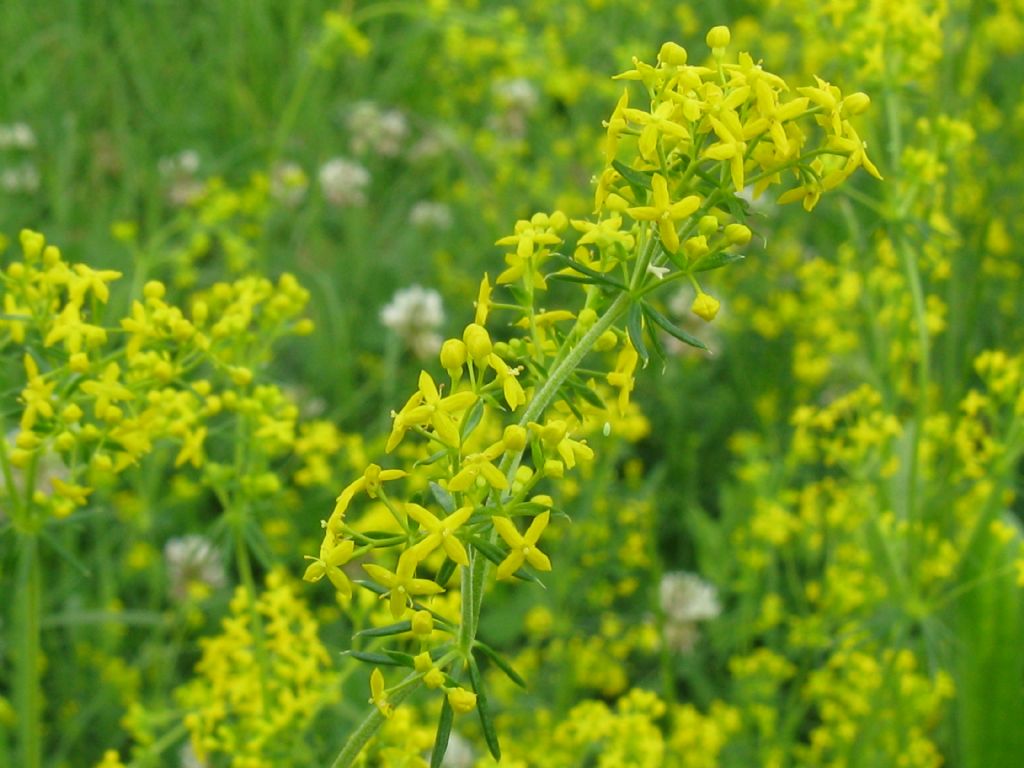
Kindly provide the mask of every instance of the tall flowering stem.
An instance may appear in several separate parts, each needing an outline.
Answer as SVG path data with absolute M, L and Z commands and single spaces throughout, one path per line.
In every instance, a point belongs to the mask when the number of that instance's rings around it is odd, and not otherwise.
M 480 661 L 492 662 L 518 684 L 526 684 L 505 659 L 477 637 L 492 564 L 497 581 L 538 581 L 554 568 L 542 535 L 563 516 L 548 489 L 562 477 L 595 459 L 586 437 L 600 431 L 609 434 L 629 417 L 636 370 L 663 356 L 665 337 L 706 350 L 705 344 L 666 318 L 659 288 L 683 279 L 693 287 L 692 313 L 711 323 L 720 304 L 699 282 L 704 274 L 739 261 L 752 238 L 745 199 L 785 183 L 780 202 L 801 202 L 807 211 L 860 167 L 879 176 L 849 119 L 865 111 L 871 101 L 861 92 L 844 98 L 838 88 L 821 80 L 792 92 L 783 79 L 767 71 L 747 53 L 728 57 L 729 29 L 717 26 L 707 34 L 711 66 L 689 66 L 687 51 L 673 42 L 662 45 L 655 66 L 634 59 L 633 68 L 616 77 L 640 85 L 647 96 L 642 107 L 631 106 L 627 88 L 605 125 L 604 168 L 596 180 L 595 217 L 570 221 L 562 212 L 536 213 L 496 243 L 507 248 L 504 271 L 481 282 L 473 320 L 459 337 L 444 341 L 439 357 L 447 382 L 424 370 L 404 406 L 395 413 L 385 452 L 398 457 L 400 468 L 372 464 L 343 490 L 324 526 L 324 539 L 306 571 L 306 581 L 328 580 L 347 598 L 354 588 L 345 566 L 361 555 L 366 576 L 355 583 L 387 598 L 394 624 L 373 629 L 375 638 L 393 636 L 397 645 L 378 654 L 353 653 L 369 663 L 409 667 L 404 679 L 389 689 L 380 668 L 371 672 L 371 712 L 352 735 L 332 765 L 349 766 L 398 704 L 421 685 L 446 694 L 431 763 L 440 765 L 455 715 L 477 710 L 490 753 L 500 759 L 500 746 L 479 671 Z M 393 531 L 365 530 L 349 509 L 368 500 L 384 506 L 394 521 Z M 453 588 L 459 584 L 461 609 L 456 617 L 445 615 L 435 596 Z M 512 301 L 492 302 L 492 291 L 503 289 Z M 503 327 L 491 322 L 498 313 L 509 316 Z

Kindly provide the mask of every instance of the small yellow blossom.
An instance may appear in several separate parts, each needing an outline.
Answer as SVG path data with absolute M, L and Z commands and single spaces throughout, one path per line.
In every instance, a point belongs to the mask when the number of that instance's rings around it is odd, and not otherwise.
M 542 571 L 550 571 L 552 567 L 550 559 L 536 546 L 540 536 L 548 524 L 551 513 L 546 510 L 535 517 L 525 534 L 520 534 L 512 520 L 506 517 L 495 516 L 492 518 L 495 528 L 510 548 L 509 554 L 497 568 L 497 579 L 508 578 L 523 565 L 524 561 Z

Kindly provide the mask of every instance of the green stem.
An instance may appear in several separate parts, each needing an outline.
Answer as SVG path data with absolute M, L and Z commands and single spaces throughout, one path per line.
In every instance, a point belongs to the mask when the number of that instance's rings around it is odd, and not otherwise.
M 905 239 L 899 237 L 898 246 L 911 294 L 917 331 L 920 358 L 918 362 L 918 388 L 913 438 L 910 450 L 907 486 L 907 518 L 912 519 L 915 514 L 918 461 L 918 450 L 920 439 L 928 413 L 928 395 L 930 372 L 930 340 L 926 320 L 926 309 L 922 282 L 916 258 Z
M 16 625 L 20 628 L 15 669 L 15 699 L 17 703 L 20 758 L 19 765 L 23 768 L 42 768 L 40 716 L 41 706 L 39 671 L 41 609 L 42 592 L 38 538 L 35 533 L 22 533 L 19 539 L 18 576 Z
M 270 704 L 269 695 L 269 679 L 270 665 L 267 655 L 264 624 L 257 603 L 257 591 L 249 553 L 242 529 L 243 522 L 239 521 L 233 526 L 236 554 L 236 563 L 243 586 L 246 591 L 258 667 L 261 698 L 261 708 L 264 714 L 268 713 Z

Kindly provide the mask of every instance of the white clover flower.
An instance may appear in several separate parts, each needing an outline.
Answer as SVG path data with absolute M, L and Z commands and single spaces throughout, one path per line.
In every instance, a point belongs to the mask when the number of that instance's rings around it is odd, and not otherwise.
M 34 149 L 37 143 L 35 135 L 30 126 L 23 122 L 11 123 L 13 124 L 0 125 L 0 150 L 29 150 Z
M 349 109 L 345 122 L 351 134 L 350 145 L 354 154 L 361 155 L 368 152 L 385 157 L 396 157 L 401 151 L 409 130 L 407 120 L 400 111 L 393 109 L 382 109 L 376 102 L 358 102 Z
M 675 651 L 683 653 L 691 651 L 699 637 L 698 622 L 713 619 L 720 615 L 721 609 L 716 588 L 693 573 L 681 572 L 670 572 L 663 575 L 659 588 L 660 605 L 665 618 L 665 643 Z
M 207 768 L 208 763 L 200 759 L 196 753 L 190 741 L 187 741 L 182 747 L 179 752 L 179 762 L 180 768 Z
M 202 194 L 204 186 L 202 181 L 198 177 L 201 162 L 198 152 L 193 149 L 185 149 L 173 155 L 162 158 L 158 161 L 158 170 L 167 185 L 166 194 L 167 199 L 174 207 L 183 207 L 192 203 Z
M 539 99 L 536 87 L 526 78 L 515 78 L 496 82 L 492 89 L 496 99 L 503 108 L 509 111 L 514 111 L 526 114 L 530 113 L 538 106 Z
M 428 201 L 419 201 L 410 209 L 409 220 L 413 226 L 425 229 L 446 230 L 450 228 L 452 223 L 452 216 L 449 206 L 442 202 Z
M 381 309 L 379 317 L 383 325 L 391 330 L 422 360 L 439 353 L 443 338 L 436 332 L 445 320 L 441 296 L 436 291 L 414 285 L 395 293 L 390 302 Z
M 161 158 L 158 162 L 159 173 L 166 178 L 170 179 L 181 176 L 193 176 L 198 173 L 200 165 L 200 157 L 197 151 L 193 149 L 185 149 L 173 155 Z
M 371 180 L 370 172 L 357 162 L 338 157 L 327 161 L 320 169 L 318 175 L 321 188 L 325 199 L 331 204 L 338 207 L 356 207 L 365 205 L 366 201 L 365 191 Z
M 693 622 L 707 620 L 718 617 L 721 611 L 716 588 L 693 573 L 681 572 L 669 572 L 664 575 L 659 586 L 659 596 L 662 609 L 665 614 L 679 621 Z
M 472 768 L 475 762 L 476 757 L 474 751 L 470 742 L 466 739 L 456 732 L 452 731 L 449 739 L 448 746 L 441 764 L 442 768 Z
M 40 176 L 36 167 L 29 162 L 16 167 L 4 169 L 0 175 L 0 188 L 7 192 L 14 193 L 32 193 L 38 191 L 40 184 Z
M 309 180 L 304 170 L 296 163 L 288 161 L 276 164 L 271 171 L 269 189 L 271 197 L 285 207 L 294 208 L 301 204 L 308 190 Z
M 487 122 L 495 132 L 514 138 L 521 138 L 526 134 L 528 116 L 537 108 L 539 98 L 536 88 L 530 81 L 522 78 L 496 82 L 492 88 L 493 97 L 497 107 L 497 112 L 489 116 Z
M 223 560 L 220 552 L 210 540 L 200 535 L 193 534 L 168 540 L 164 548 L 164 557 L 168 575 L 169 593 L 174 600 L 184 602 L 190 597 L 191 585 L 200 584 L 215 590 L 221 588 L 226 584 L 226 575 Z

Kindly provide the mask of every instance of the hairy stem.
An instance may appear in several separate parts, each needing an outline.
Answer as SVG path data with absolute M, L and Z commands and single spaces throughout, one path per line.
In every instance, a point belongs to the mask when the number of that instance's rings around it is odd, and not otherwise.
M 42 591 L 39 555 L 38 536 L 34 533 L 22 533 L 19 537 L 18 553 L 16 626 L 20 628 L 15 673 L 15 699 L 17 703 L 20 758 L 19 765 L 23 768 L 39 768 L 42 764 L 40 716 L 41 704 L 39 672 L 41 603 Z

